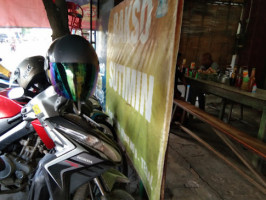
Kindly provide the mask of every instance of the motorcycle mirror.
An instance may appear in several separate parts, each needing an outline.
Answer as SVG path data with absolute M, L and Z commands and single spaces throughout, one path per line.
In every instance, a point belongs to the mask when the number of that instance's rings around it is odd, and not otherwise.
M 11 88 L 14 84 L 14 82 L 18 79 L 20 75 L 20 71 L 18 67 L 13 73 L 12 71 L 9 81 L 9 88 Z
M 17 99 L 23 97 L 24 93 L 24 89 L 21 87 L 15 87 L 17 88 L 13 88 L 9 91 L 8 96 L 10 99 Z

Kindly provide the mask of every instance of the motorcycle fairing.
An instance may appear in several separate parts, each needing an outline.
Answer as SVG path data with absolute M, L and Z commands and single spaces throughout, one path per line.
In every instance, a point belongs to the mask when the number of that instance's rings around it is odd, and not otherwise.
M 110 161 L 102 159 L 98 155 L 84 147 L 79 144 L 73 140 L 67 137 L 53 128 L 54 126 L 51 119 L 46 119 L 46 125 L 52 129 L 45 129 L 49 131 L 49 134 L 55 134 L 55 136 L 60 138 L 61 144 L 71 143 L 72 145 L 69 144 L 65 146 L 59 155 L 58 153 L 56 158 L 44 164 L 44 166 L 46 177 L 46 182 L 50 195 L 51 199 L 69 199 L 69 195 L 75 191 L 80 186 L 88 182 L 94 178 L 99 176 L 113 165 Z M 60 144 L 56 142 L 57 146 Z M 66 123 L 69 124 L 69 122 Z
M 32 108 L 33 109 L 35 114 L 41 123 L 46 119 L 49 118 L 59 115 L 57 106 L 60 106 L 64 101 L 65 103 L 66 99 L 59 97 L 52 86 L 51 86 L 47 88 L 47 89 L 40 93 L 32 99 L 29 103 L 29 104 Z
M 52 149 L 55 145 L 52 139 L 50 138 L 45 130 L 39 121 L 40 120 L 35 120 L 31 122 L 32 125 L 39 136 L 45 145 L 48 149 Z
M 58 96 L 52 87 L 50 87 L 32 99 L 29 103 L 38 119 L 48 134 L 55 144 L 54 151 L 55 149 L 54 159 L 44 161 L 37 172 L 41 170 L 45 180 L 49 193 L 51 199 L 70 199 L 70 193 L 73 193 L 82 184 L 86 183 L 99 176 L 117 163 L 121 163 L 121 157 L 119 149 L 114 142 L 102 133 L 90 128 L 80 127 L 76 122 L 72 122 L 59 116 L 58 109 L 64 100 Z M 103 149 L 98 149 L 93 145 L 98 143 L 105 144 L 104 148 L 112 152 L 115 156 L 111 159 L 101 151 Z M 93 143 L 93 141 L 78 141 L 74 134 L 78 134 L 85 138 L 88 135 L 97 140 L 97 143 Z
M 16 126 L 20 123 L 22 122 L 22 117 L 18 117 L 17 119 L 10 121 L 9 119 L 11 118 L 1 118 L 0 121 L 0 126 L 1 128 L 0 132 L 0 136 L 7 132 L 7 131 L 12 129 L 12 128 Z
M 91 135 L 99 139 L 99 141 L 103 142 L 110 146 L 113 152 L 120 152 L 120 151 L 117 145 L 110 138 L 100 131 L 97 131 L 99 130 L 91 128 L 85 121 L 85 124 L 81 122 L 85 120 L 83 119 L 78 116 L 72 119 L 71 115 L 64 115 L 64 117 L 54 117 L 49 119 L 49 122 L 53 123 L 57 131 L 66 136 L 68 136 L 68 138 L 75 138 L 73 134 L 79 134 L 84 136 L 89 135 Z M 101 156 L 102 158 L 107 159 L 107 160 L 111 158 L 109 154 L 108 156 L 108 151 L 100 150 L 95 148 L 94 145 L 85 145 L 94 152 Z M 119 157 L 120 158 L 115 161 L 113 159 L 113 162 L 115 162 L 120 165 L 121 159 L 120 155 Z M 72 134 L 68 133 L 69 131 L 73 133 Z M 80 144 L 83 142 L 79 142 Z
M 100 159 L 87 153 L 86 150 L 79 146 L 77 148 L 60 157 L 56 157 L 55 155 L 48 156 L 49 154 L 44 157 L 40 162 L 38 169 L 34 178 L 33 186 L 29 196 L 34 196 L 34 200 L 40 198 L 41 200 L 41 195 L 37 198 L 36 196 L 38 191 L 42 190 L 47 191 L 43 188 L 47 187 L 51 200 L 63 199 L 67 200 L 70 199 L 70 194 L 74 193 L 78 187 L 86 183 L 99 176 L 110 168 L 111 164 L 106 161 Z M 48 159 L 46 158 L 51 157 Z
M 1 93 L 0 94 L 0 119 L 13 117 L 14 116 L 21 112 L 22 105 L 19 104 L 13 100 L 9 99 L 6 95 L 7 94 L 3 92 Z
M 49 173 L 51 174 L 53 178 L 61 189 L 66 187 L 66 182 L 68 181 L 67 176 L 70 175 L 75 172 L 78 172 L 89 178 L 88 180 L 90 180 L 98 176 L 106 170 L 107 169 L 97 166 L 99 164 L 104 163 L 104 161 L 99 159 L 96 157 L 89 154 L 85 152 L 82 152 L 82 153 L 62 161 L 48 167 Z

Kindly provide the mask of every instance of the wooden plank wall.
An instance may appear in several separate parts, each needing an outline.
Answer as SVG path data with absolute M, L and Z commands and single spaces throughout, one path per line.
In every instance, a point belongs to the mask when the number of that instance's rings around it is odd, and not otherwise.
M 214 60 L 221 66 L 225 66 L 231 63 L 232 54 L 234 53 L 235 40 L 238 24 L 242 10 L 242 6 L 222 5 L 216 5 L 206 0 L 184 0 L 184 9 L 182 29 L 179 52 L 182 52 L 183 57 L 187 59 L 187 64 L 190 64 L 190 62 L 195 61 L 197 66 L 199 66 L 200 58 L 203 53 L 210 52 L 212 55 Z
M 238 65 L 243 66 L 248 66 L 250 71 L 254 66 L 256 69 L 256 77 L 257 87 L 262 89 L 266 89 L 266 55 L 265 51 L 266 43 L 266 19 L 265 15 L 266 11 L 266 0 L 254 0 L 249 2 L 249 4 L 246 8 L 244 14 L 244 22 L 247 22 L 246 27 L 244 47 L 240 49 L 239 54 Z M 249 5 L 252 3 L 252 6 Z

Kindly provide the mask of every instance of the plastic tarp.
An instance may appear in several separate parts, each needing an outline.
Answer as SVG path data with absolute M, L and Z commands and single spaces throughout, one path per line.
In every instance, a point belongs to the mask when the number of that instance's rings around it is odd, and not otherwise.
M 42 0 L 0 0 L 0 14 L 1 12 L 0 19 L 0 27 L 41 27 L 39 28 L 46 27 L 50 27 L 49 23 L 44 6 Z

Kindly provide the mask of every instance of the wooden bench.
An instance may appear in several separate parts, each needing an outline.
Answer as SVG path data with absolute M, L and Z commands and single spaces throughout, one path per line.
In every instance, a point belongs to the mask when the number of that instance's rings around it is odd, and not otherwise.
M 241 175 L 266 195 L 266 181 L 264 176 L 254 168 L 254 162 L 252 165 L 250 162 L 239 150 L 232 142 L 227 136 L 228 136 L 232 139 L 258 155 L 263 159 L 266 160 L 266 144 L 260 140 L 256 138 L 252 137 L 245 133 L 235 128 L 230 125 L 225 123 L 221 120 L 190 104 L 184 101 L 175 99 L 174 102 L 175 105 L 173 115 L 177 106 L 183 109 L 185 114 L 185 111 L 202 121 L 208 124 L 212 127 L 214 131 L 233 152 L 253 174 L 255 176 L 252 177 L 239 167 L 233 162 L 215 149 L 205 141 L 203 140 L 190 130 L 181 124 L 178 124 L 182 130 L 191 136 L 199 142 L 204 146 L 226 162 L 230 166 L 233 168 Z M 258 156 L 255 157 L 256 164 L 258 159 Z
M 244 91 L 234 87 L 224 84 L 206 80 L 197 79 L 189 77 L 185 77 L 186 81 L 187 84 L 196 89 L 198 89 L 203 92 L 212 94 L 222 98 L 223 99 L 221 111 L 220 109 L 220 119 L 222 119 L 224 114 L 225 108 L 226 103 L 229 101 L 229 102 L 233 102 L 246 106 L 250 107 L 257 110 L 262 111 L 262 113 L 257 138 L 266 142 L 266 90 L 261 89 L 257 89 L 256 93 L 252 93 Z
M 230 125 L 225 123 L 221 120 L 203 111 L 196 107 L 195 106 L 183 101 L 174 99 L 174 102 L 177 106 L 181 108 L 187 112 L 193 115 L 202 121 L 207 123 L 214 128 L 227 135 L 231 138 L 243 145 L 245 148 L 249 149 L 257 154 L 263 158 L 266 159 L 266 144 L 256 138 L 252 137 L 245 133 L 235 128 Z

